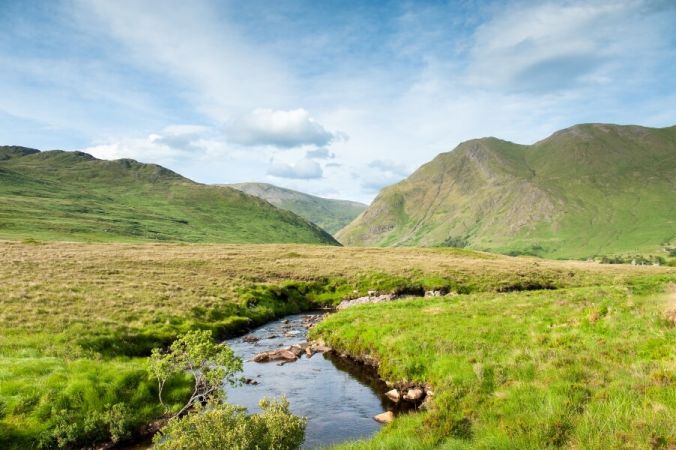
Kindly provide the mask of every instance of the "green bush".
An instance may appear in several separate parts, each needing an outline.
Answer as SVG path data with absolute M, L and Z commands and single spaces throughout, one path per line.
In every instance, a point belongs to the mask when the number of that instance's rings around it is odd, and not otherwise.
M 261 449 L 272 450 L 292 450 L 300 448 L 304 438 L 306 419 L 290 414 L 288 401 L 283 398 L 277 401 L 261 400 L 262 413 L 248 416 L 245 408 L 221 403 L 210 403 L 205 408 L 200 407 L 184 417 L 171 420 L 165 428 L 154 437 L 155 450 L 257 450 Z

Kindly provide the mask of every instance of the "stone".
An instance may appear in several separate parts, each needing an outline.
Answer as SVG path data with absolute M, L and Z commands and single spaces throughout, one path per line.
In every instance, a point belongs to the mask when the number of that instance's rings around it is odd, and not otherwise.
M 259 341 L 261 339 L 257 337 L 252 335 L 247 335 L 242 338 L 243 342 L 250 343 L 255 343 Z
M 425 394 L 423 389 L 419 387 L 409 389 L 404 395 L 403 398 L 408 401 L 417 401 L 423 398 Z
M 258 363 L 273 361 L 279 361 L 279 360 L 292 362 L 297 360 L 302 352 L 299 348 L 287 347 L 279 349 L 266 352 L 259 353 L 254 356 L 253 361 Z
M 377 422 L 385 424 L 392 422 L 394 419 L 394 415 L 392 411 L 388 411 L 377 415 L 373 417 Z
M 385 393 L 386 396 L 395 403 L 400 401 L 401 397 L 400 393 L 397 389 L 393 389 Z

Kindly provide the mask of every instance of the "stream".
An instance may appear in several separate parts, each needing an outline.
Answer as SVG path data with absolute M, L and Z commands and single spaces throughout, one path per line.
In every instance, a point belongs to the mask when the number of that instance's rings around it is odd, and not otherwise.
M 226 341 L 244 362 L 243 376 L 258 383 L 233 387 L 227 386 L 227 401 L 232 404 L 245 406 L 251 414 L 260 411 L 258 403 L 261 398 L 287 396 L 293 414 L 308 417 L 305 440 L 303 448 L 314 448 L 369 437 L 380 429 L 381 425 L 374 420 L 373 416 L 389 409 L 396 409 L 395 405 L 383 394 L 389 389 L 376 375 L 374 370 L 338 356 L 333 353 L 318 353 L 309 358 L 304 354 L 298 361 L 281 364 L 277 362 L 256 363 L 252 361 L 253 356 L 258 353 L 307 342 L 307 330 L 304 325 L 305 317 L 321 315 L 316 313 L 287 316 L 258 328 L 245 336 Z

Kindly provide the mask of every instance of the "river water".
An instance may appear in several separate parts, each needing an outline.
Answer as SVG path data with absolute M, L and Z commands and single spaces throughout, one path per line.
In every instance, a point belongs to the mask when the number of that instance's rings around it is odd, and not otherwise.
M 257 363 L 250 360 L 257 353 L 301 343 L 307 341 L 307 331 L 304 325 L 304 319 L 308 314 L 291 315 L 267 324 L 246 335 L 260 339 L 252 344 L 241 337 L 226 341 L 244 362 L 243 377 L 254 380 L 259 384 L 248 384 L 237 387 L 227 387 L 227 401 L 232 404 L 244 406 L 252 413 L 260 411 L 258 403 L 261 398 L 286 396 L 294 414 L 308 418 L 304 448 L 314 448 L 367 437 L 378 431 L 381 425 L 372 419 L 374 415 L 395 407 L 384 394 L 388 389 L 372 370 L 332 354 L 316 354 L 309 359 L 304 355 L 296 361 L 281 365 L 277 362 Z

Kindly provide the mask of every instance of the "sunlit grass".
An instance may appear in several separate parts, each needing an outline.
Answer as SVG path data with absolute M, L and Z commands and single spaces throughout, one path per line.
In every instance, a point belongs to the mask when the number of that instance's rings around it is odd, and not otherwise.
M 508 449 L 577 448 L 592 449 L 627 448 L 665 448 L 676 443 L 676 375 L 676 329 L 664 317 L 666 302 L 663 294 L 645 292 L 658 289 L 656 285 L 641 285 L 641 290 L 619 285 L 503 294 L 483 293 L 432 300 L 414 300 L 357 307 L 340 312 L 318 325 L 314 332 L 342 351 L 354 354 L 376 356 L 380 362 L 379 372 L 387 379 L 432 383 L 436 394 L 430 408 L 421 414 L 396 420 L 373 440 L 349 445 L 344 448 L 475 448 Z M 401 441 L 403 447 L 395 447 L 393 443 Z

